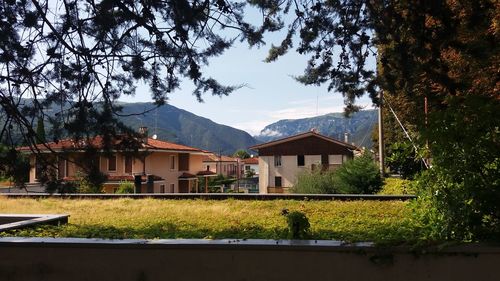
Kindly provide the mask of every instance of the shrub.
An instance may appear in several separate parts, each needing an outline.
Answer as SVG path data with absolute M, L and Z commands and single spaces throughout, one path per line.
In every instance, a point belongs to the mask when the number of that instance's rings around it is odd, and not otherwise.
M 310 224 L 308 218 L 304 213 L 297 211 L 288 212 L 286 208 L 281 213 L 286 217 L 288 226 L 288 239 L 305 239 L 309 237 Z
M 75 184 L 77 187 L 77 191 L 80 193 L 102 193 L 102 184 L 105 179 L 105 177 L 99 170 L 98 173 L 84 174 L 80 172 L 77 172 L 76 175 L 77 180 L 76 180 Z
M 134 191 L 135 187 L 133 182 L 128 181 L 124 180 L 126 181 L 121 181 L 115 193 L 120 194 L 127 194 L 134 193 Z
M 411 182 L 413 181 L 397 178 L 386 178 L 384 184 L 382 188 L 378 193 L 378 194 L 387 195 L 391 195 L 412 194 L 416 194 L 416 188 L 415 183 Z
M 306 170 L 298 174 L 296 183 L 289 191 L 293 193 L 310 194 L 324 194 L 343 193 L 335 187 L 334 179 L 334 171 L 327 171 L 323 172 L 318 169 L 312 171 Z
M 373 160 L 371 153 L 365 152 L 364 154 L 345 163 L 334 172 L 334 184 L 340 190 L 358 194 L 372 194 L 379 191 L 383 184 L 379 169 Z

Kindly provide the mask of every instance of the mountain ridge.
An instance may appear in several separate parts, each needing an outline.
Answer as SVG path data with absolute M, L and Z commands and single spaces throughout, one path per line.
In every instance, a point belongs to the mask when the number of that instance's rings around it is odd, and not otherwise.
M 339 140 L 344 141 L 344 133 L 348 133 L 348 141 L 362 147 L 367 147 L 371 148 L 373 145 L 371 138 L 372 131 L 377 122 L 377 110 L 364 110 L 353 114 L 350 118 L 345 117 L 343 113 L 331 113 L 320 116 L 296 119 L 283 119 L 268 125 L 262 129 L 259 135 L 254 136 L 259 142 L 266 142 L 287 137 L 308 131 L 314 128 L 322 134 Z

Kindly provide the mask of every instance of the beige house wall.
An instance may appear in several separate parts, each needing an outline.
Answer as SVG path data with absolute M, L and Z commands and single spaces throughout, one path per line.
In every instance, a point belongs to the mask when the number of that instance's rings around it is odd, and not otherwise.
M 163 178 L 163 181 L 156 181 L 154 185 L 154 192 L 159 193 L 161 189 L 159 185 L 164 185 L 165 193 L 178 192 L 178 177 L 184 172 L 195 174 L 203 170 L 202 155 L 189 154 L 189 171 L 179 171 L 178 153 L 166 152 L 153 152 L 147 156 L 145 163 L 146 165 L 145 174 L 152 174 Z M 116 171 L 110 171 L 108 168 L 109 157 L 101 156 L 99 166 L 102 173 L 113 176 L 117 176 L 141 174 L 143 173 L 143 160 L 133 157 L 132 173 L 125 173 L 125 156 L 121 152 L 116 154 Z M 36 183 L 36 159 L 34 155 L 30 157 L 30 163 L 31 167 L 29 175 L 29 183 Z M 76 164 L 71 161 L 75 161 L 75 157 L 69 156 L 71 160 L 67 164 L 67 176 L 72 177 L 76 176 L 78 168 Z M 174 169 L 171 169 L 171 157 L 174 157 L 175 165 Z
M 297 166 L 297 155 L 292 155 L 290 156 L 281 156 L 281 166 L 274 166 L 274 160 L 275 156 L 259 156 L 259 193 L 268 193 L 268 187 L 275 187 L 275 177 L 282 177 L 282 187 L 293 187 L 297 179 L 297 175 L 305 170 L 311 170 L 313 165 L 321 165 L 321 155 L 304 155 L 304 166 Z M 342 163 L 346 161 L 348 157 L 341 155 L 329 155 L 330 168 L 333 169 L 338 167 Z
M 269 181 L 269 170 L 270 164 L 272 165 L 274 157 L 272 156 L 260 156 L 259 159 L 259 193 L 262 194 L 266 194 L 268 193 Z

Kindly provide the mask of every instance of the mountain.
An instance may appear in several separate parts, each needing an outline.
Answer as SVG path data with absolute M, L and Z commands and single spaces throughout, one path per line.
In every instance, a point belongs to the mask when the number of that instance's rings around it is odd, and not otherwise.
M 125 117 L 121 120 L 130 127 L 137 128 L 144 126 L 148 127 L 149 135 L 157 134 L 158 139 L 166 140 L 207 150 L 228 155 L 233 153 L 239 149 L 246 149 L 258 142 L 251 135 L 241 130 L 233 128 L 229 126 L 218 124 L 206 118 L 201 117 L 187 111 L 168 104 L 167 104 L 142 115 Z M 142 112 L 155 107 L 152 103 L 123 103 L 123 114 Z
M 353 142 L 358 146 L 371 148 L 373 145 L 371 138 L 371 134 L 374 127 L 377 123 L 377 110 L 364 110 L 353 114 L 351 117 L 347 118 L 341 113 L 332 113 L 320 116 L 309 118 L 280 120 L 265 127 L 258 136 L 253 136 L 260 142 L 266 142 L 290 136 L 308 131 L 313 128 L 317 129 L 320 133 L 336 139 L 344 141 L 344 133 L 348 132 L 349 142 Z

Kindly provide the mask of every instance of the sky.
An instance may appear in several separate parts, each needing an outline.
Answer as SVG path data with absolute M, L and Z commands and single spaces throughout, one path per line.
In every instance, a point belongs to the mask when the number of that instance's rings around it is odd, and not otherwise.
M 279 45 L 282 34 L 272 34 L 265 37 L 266 45 L 250 49 L 246 43 L 235 42 L 233 47 L 220 56 L 210 60 L 210 64 L 203 69 L 207 75 L 213 77 L 223 84 L 230 85 L 246 85 L 228 96 L 222 97 L 216 97 L 208 95 L 203 96 L 204 102 L 200 104 L 192 94 L 193 86 L 189 83 L 182 83 L 181 88 L 172 93 L 168 97 L 169 104 L 209 119 L 217 123 L 226 125 L 243 130 L 252 135 L 257 135 L 267 125 L 283 119 L 296 119 L 316 116 L 334 112 L 342 112 L 344 107 L 342 94 L 327 91 L 327 85 L 317 86 L 305 86 L 294 80 L 293 76 L 301 75 L 306 65 L 307 56 L 302 56 L 293 50 L 273 63 L 265 63 L 264 60 L 272 43 Z M 134 97 L 123 97 L 119 100 L 126 102 L 139 102 L 152 101 L 148 87 L 139 86 Z M 373 105 L 368 97 L 362 97 L 357 103 L 369 109 Z

